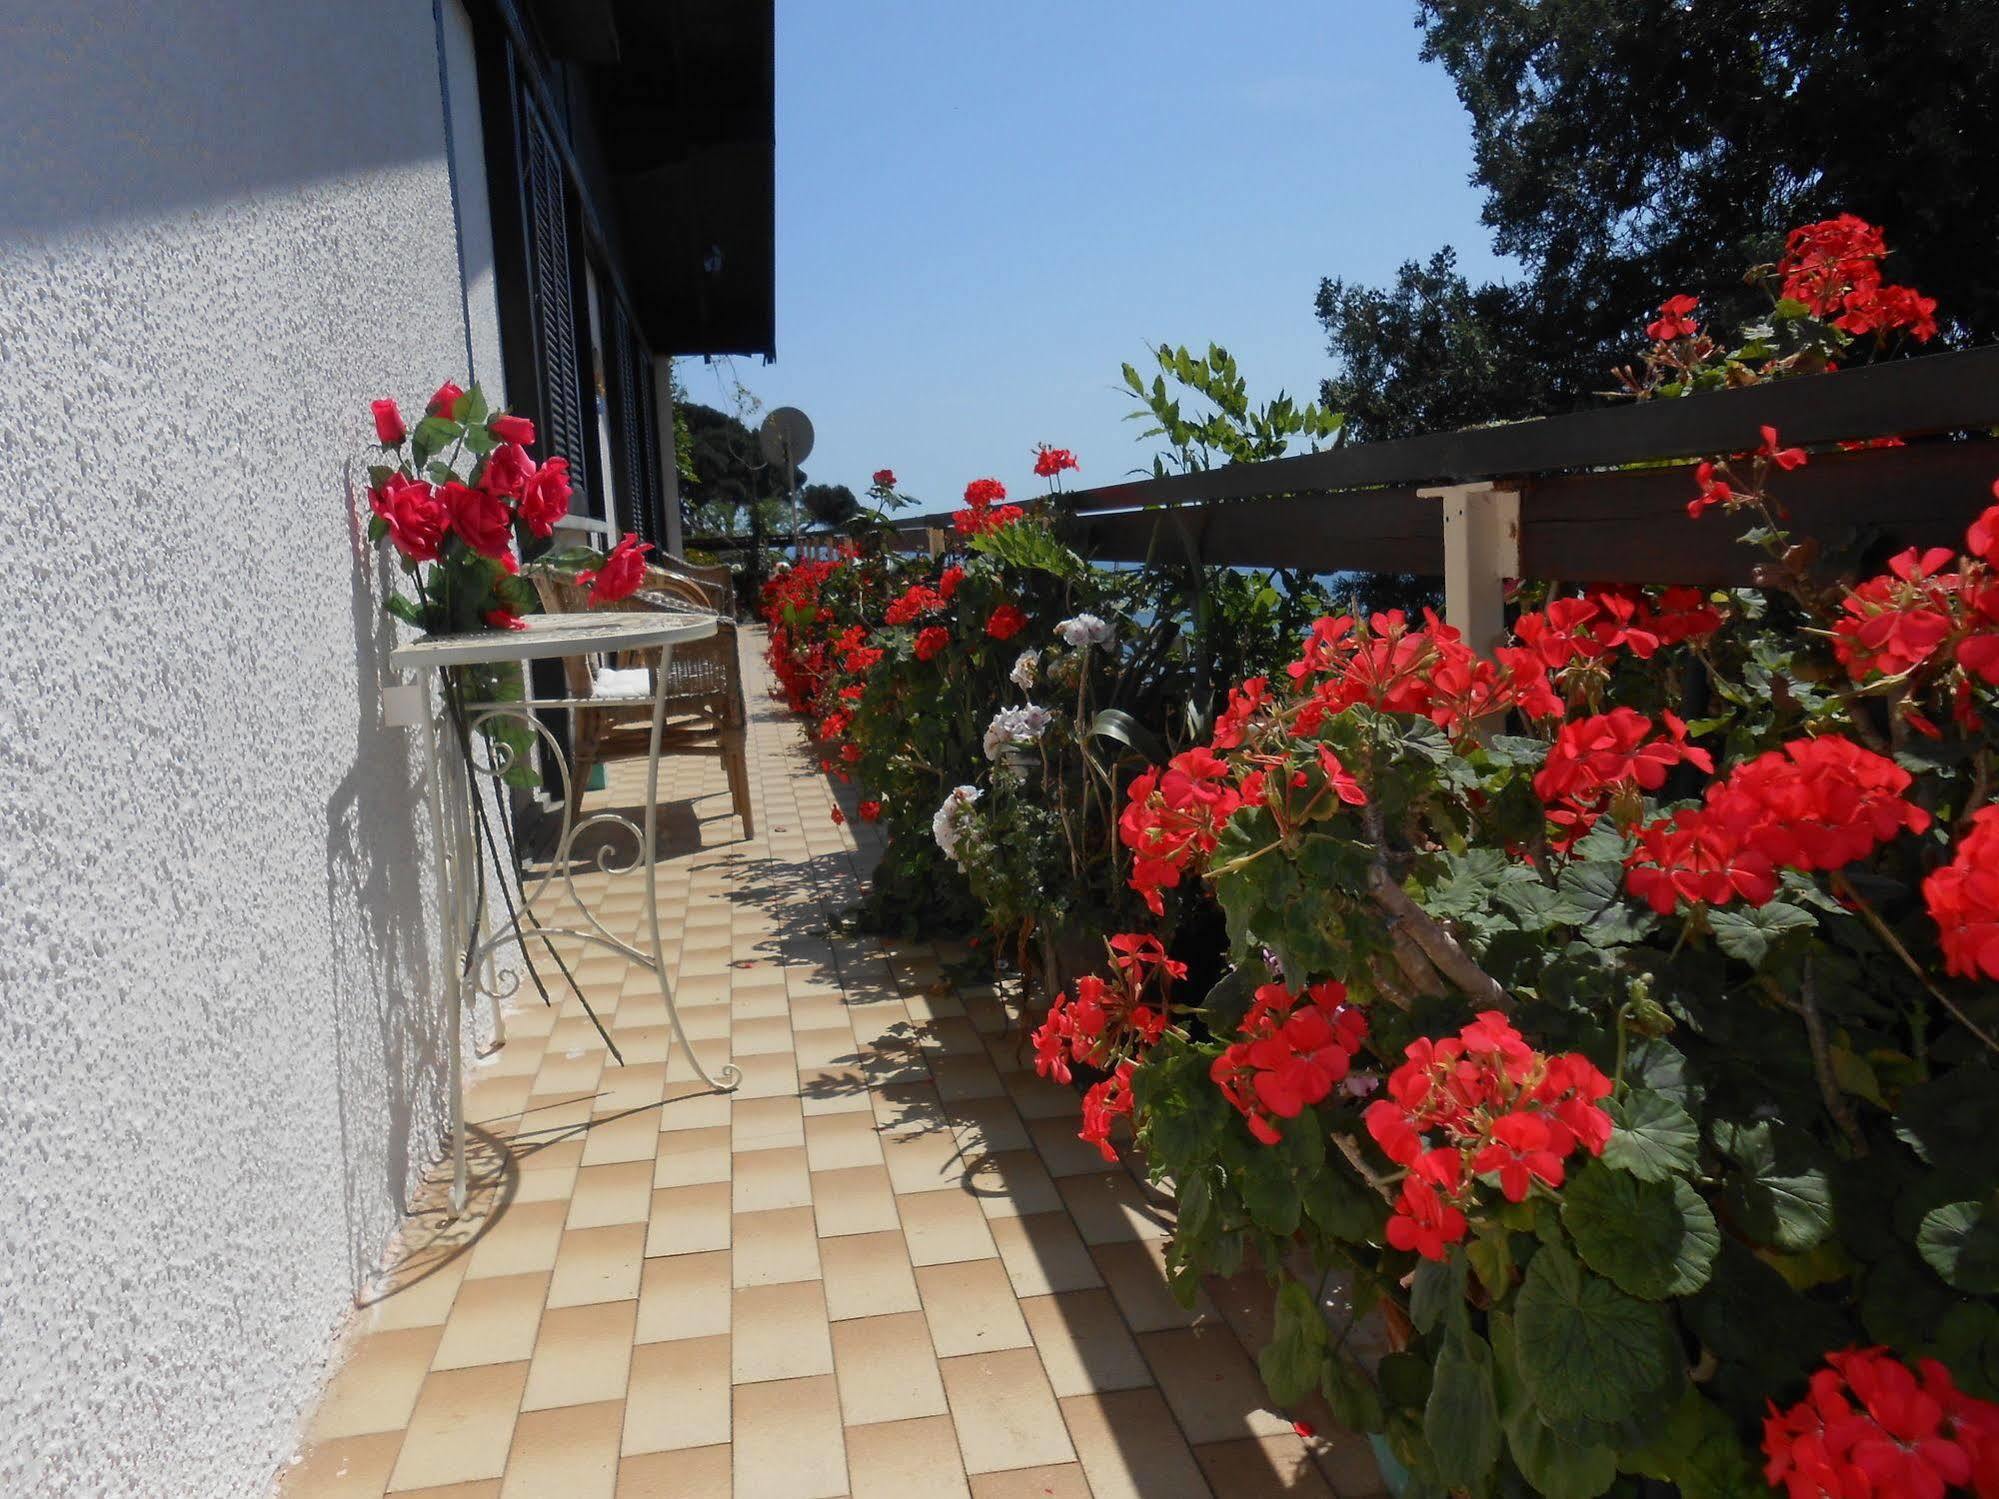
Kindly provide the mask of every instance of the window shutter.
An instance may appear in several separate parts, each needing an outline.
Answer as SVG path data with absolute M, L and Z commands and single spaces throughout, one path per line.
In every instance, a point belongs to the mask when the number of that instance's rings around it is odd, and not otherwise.
M 540 401 L 538 435 L 543 458 L 560 455 L 568 460 L 574 482 L 587 485 L 590 468 L 587 462 L 575 296 L 576 270 L 572 255 L 568 196 L 561 158 L 538 107 L 524 91 L 520 95 L 526 203 L 529 286 L 538 356 L 536 361 Z
M 651 364 L 651 358 L 621 302 L 613 296 L 608 305 L 614 455 L 624 511 L 618 524 L 657 544 L 661 541 L 661 496 Z

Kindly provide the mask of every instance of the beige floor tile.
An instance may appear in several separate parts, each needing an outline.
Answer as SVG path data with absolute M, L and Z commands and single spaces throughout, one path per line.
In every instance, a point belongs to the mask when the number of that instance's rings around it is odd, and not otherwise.
M 503 1480 L 494 1479 L 407 1490 L 394 1491 L 397 1499 L 502 1499 Z
M 629 1110 L 644 1109 L 656 1110 L 663 1100 L 667 1072 L 663 1057 L 656 1060 L 635 1059 L 621 1041 L 620 1050 L 625 1053 L 625 1064 L 607 1066 L 601 1075 L 595 1109 L 600 1114 L 621 1114 Z
M 1008 1093 L 1023 1116 L 1031 1121 L 1044 1119 L 1075 1120 L 1080 1117 L 1081 1096 L 1070 1087 L 1043 1079 L 1034 1072 L 1030 1063 L 1010 1072 L 995 1051 L 1000 1048 L 988 1047 L 988 1055 L 1001 1073 Z
M 984 1472 L 1066 1462 L 1076 1456 L 1063 1426 L 1056 1400 L 1037 1355 L 1030 1349 L 1015 1349 L 944 1359 L 941 1368 L 967 1471 Z
M 845 1451 L 835 1383 L 831 1375 L 739 1385 L 734 1388 L 734 1492 L 738 1499 L 834 1499 L 848 1492 Z
M 863 1165 L 848 1168 L 813 1172 L 810 1180 L 817 1231 L 824 1238 L 897 1229 L 901 1224 L 886 1168 L 879 1165 Z
M 1058 1189 L 1087 1243 L 1096 1244 L 1144 1239 L 1165 1239 L 1171 1233 L 1162 1213 L 1148 1202 L 1135 1180 L 1119 1169 L 1088 1176 L 1074 1176 L 1057 1180 Z
M 856 1054 L 856 1043 L 850 1028 L 843 1022 L 837 1026 L 813 1029 L 799 1028 L 795 1034 L 793 1050 L 800 1069 L 824 1067 L 854 1062 Z M 794 1015 L 791 1023 L 798 1025 L 800 1020 Z
M 1219 1322 L 1219 1315 L 1205 1290 L 1197 1290 L 1193 1308 L 1182 1307 L 1170 1289 L 1164 1267 L 1164 1242 L 1155 1240 L 1094 1245 L 1090 1253 L 1131 1328 L 1138 1332 L 1192 1326 L 1205 1322 Z
M 989 1227 L 1015 1292 L 1022 1298 L 1102 1286 L 1102 1279 L 1086 1247 L 1066 1212 L 989 1220 Z
M 1031 1347 L 1032 1340 L 1002 1264 L 995 1259 L 923 1267 L 916 1272 L 919 1291 L 939 1358 L 997 1350 Z
M 738 1215 L 779 1209 L 808 1207 L 814 1201 L 805 1152 L 802 1147 L 782 1147 L 771 1149 L 748 1151 L 733 1159 L 733 1209 Z
M 467 1279 L 514 1275 L 552 1270 L 569 1209 L 566 1201 L 511 1203 L 498 1217 L 486 1225 L 472 1246 L 466 1272 Z
M 441 1325 L 446 1321 L 468 1265 L 468 1256 L 439 1246 L 415 1252 L 371 1291 L 369 1300 L 357 1313 L 356 1326 L 363 1333 Z
M 556 1051 L 552 1046 L 543 1059 L 534 1079 L 533 1093 L 543 1094 L 595 1089 L 608 1057 L 600 1044 L 595 1048 L 578 1047 L 565 1052 Z
M 921 1304 L 903 1235 L 899 1231 L 841 1237 L 822 1241 L 819 1248 L 829 1315 L 834 1320 L 916 1310 Z
M 834 1372 L 824 1290 L 816 1279 L 737 1289 L 732 1306 L 732 1378 L 738 1383 L 791 1379 Z
M 733 1221 L 733 1281 L 738 1288 L 820 1278 L 821 1266 L 812 1210 L 807 1207 L 736 1215 Z
M 1105 1173 L 1108 1165 L 1095 1145 L 1083 1141 L 1078 1137 L 1076 1121 L 1066 1118 L 1033 1120 L 1026 1126 L 1035 1147 L 1042 1156 L 1051 1174 L 1058 1178 Z
M 971 1154 L 965 1188 L 975 1197 L 989 1220 L 1066 1211 L 1060 1194 L 1036 1151 L 1029 1150 L 987 1155 Z
M 465 1117 L 470 1124 L 483 1125 L 511 1119 L 519 1115 L 531 1096 L 532 1078 L 525 1076 L 487 1078 L 468 1087 L 465 1103 Z
M 935 1123 L 922 1128 L 892 1129 L 881 1136 L 884 1159 L 898 1194 L 959 1190 L 965 1173 L 965 1156 L 940 1112 Z
M 729 1330 L 732 1281 L 730 1251 L 723 1250 L 646 1259 L 643 1263 L 634 1341 L 644 1343 L 726 1334 Z
M 629 1299 L 638 1296 L 641 1264 L 649 1231 L 647 1223 L 639 1222 L 566 1232 L 560 1247 L 549 1288 L 547 1304 L 553 1308 Z
M 1006 1093 L 1003 1077 L 981 1050 L 977 1055 L 931 1055 L 930 1062 L 933 1079 L 941 1097 L 948 1103 L 982 1100 L 1005 1101 Z
M 731 1132 L 727 1125 L 662 1132 L 659 1141 L 659 1150 L 652 1166 L 652 1187 L 663 1188 L 725 1182 L 731 1178 Z
M 1279 1437 L 1249 1438 L 1194 1447 L 1195 1457 L 1216 1493 L 1251 1499 L 1284 1499 L 1291 1495 L 1301 1499 L 1334 1499 L 1333 1492 L 1314 1464 L 1303 1443 L 1294 1433 Z
M 500 1478 L 529 1368 L 525 1362 L 435 1372 L 425 1381 L 389 1486 L 394 1491 Z
M 1210 1499 L 1211 1490 L 1159 1391 L 1147 1388 L 1065 1398 L 1060 1405 L 1094 1499 Z
M 1054 1390 L 1061 1397 L 1145 1386 L 1154 1382 L 1152 1374 L 1107 1290 L 1084 1290 L 1022 1300 L 1022 1310 Z
M 970 1499 L 955 1429 L 949 1415 L 940 1415 L 867 1426 L 848 1426 L 846 1437 L 851 1496 L 860 1499 Z
M 316 1442 L 394 1430 L 406 1426 L 443 1331 L 439 1326 L 379 1332 L 360 1339 L 348 1352 L 343 1363 L 331 1380 L 312 1423 L 311 1438 Z
M 718 1445 L 705 1448 L 625 1457 L 620 1461 L 615 1499 L 730 1499 L 732 1492 L 732 1448 Z
M 500 1363 L 524 1363 L 532 1354 L 551 1276 L 546 1272 L 469 1281 L 464 1285 L 434 1355 L 432 1369 L 442 1370 Z
M 795 1102 L 800 1088 L 796 1061 L 790 1052 L 742 1056 L 735 1059 L 742 1072 L 742 1081 L 736 1095 L 740 1100 L 749 1101 L 765 1098 L 783 1098 Z
M 617 1478 L 619 1438 L 624 1413 L 621 1402 L 611 1401 L 522 1413 L 515 1430 L 500 1499 L 614 1499 Z
M 730 1248 L 731 1229 L 730 1188 L 726 1181 L 654 1191 L 645 1248 L 646 1256 L 668 1255 Z
M 832 1328 L 833 1351 L 844 1420 L 849 1427 L 945 1414 L 947 1406 L 928 1327 L 921 1311 L 841 1321 Z
M 616 1163 L 654 1160 L 660 1145 L 660 1110 L 656 1108 L 637 1108 L 624 1113 L 606 1116 L 593 1123 L 587 1135 L 582 1162 L 585 1167 Z
M 944 1192 L 920 1192 L 896 1199 L 912 1262 L 919 1266 L 993 1257 L 999 1253 L 986 1217 L 977 1200 L 963 1191 Z
M 1315 1462 L 1332 1490 L 1341 1499 L 1383 1499 L 1389 1492 L 1371 1445 L 1365 1436 L 1323 1426 L 1310 1444 Z
M 798 1075 L 802 1110 L 808 1118 L 847 1115 L 866 1117 L 871 1116 L 872 1098 L 866 1072 L 854 1064 L 834 1063 L 821 1066 L 802 1066 Z
M 402 1429 L 389 1432 L 334 1439 L 310 1446 L 281 1476 L 280 1499 L 380 1499 L 394 1467 L 404 1436 Z
M 794 1052 L 792 1024 L 787 1010 L 781 1006 L 772 1015 L 753 1018 L 735 1018 L 731 1027 L 732 1052 L 738 1061 L 747 1056 Z
M 632 1354 L 637 1302 L 633 1300 L 551 1309 L 544 1314 L 522 1401 L 524 1411 L 616 1400 L 623 1398 Z
M 576 1176 L 571 1195 L 567 1227 L 572 1230 L 604 1227 L 619 1224 L 643 1224 L 649 1216 L 651 1192 L 656 1183 L 654 1165 L 646 1160 L 581 1168 Z
M 1080 1464 L 1070 1464 L 1019 1469 L 970 1476 L 971 1499 L 1093 1499 Z
M 658 1111 L 661 1133 L 671 1133 L 690 1128 L 726 1127 L 730 1123 L 732 1107 L 731 1094 L 717 1091 L 698 1081 L 669 1082 L 666 1100 Z M 703 1058 L 713 1066 L 721 1060 L 712 1056 L 713 1047 L 703 1048 Z
M 871 1112 L 807 1116 L 804 1123 L 809 1170 L 815 1172 L 882 1164 L 882 1151 Z
M 637 1346 L 634 1350 L 626 1397 L 621 1452 L 626 1455 L 674 1449 L 703 1447 L 730 1441 L 731 1401 L 730 1338 L 717 1336 Z
M 1027 1127 L 1010 1101 L 1001 1096 L 947 1102 L 947 1117 L 966 1156 L 973 1159 L 1002 1153 L 1030 1150 L 1033 1143 Z
M 802 1147 L 804 1143 L 803 1115 L 797 1097 L 777 1097 L 767 1098 L 739 1097 L 734 1104 L 731 1124 L 733 1133 L 732 1150 L 739 1152 L 778 1148 Z
M 1268 1407 L 1269 1396 L 1252 1361 L 1226 1326 L 1218 1322 L 1197 1327 L 1140 1334 L 1139 1344 L 1184 1433 L 1196 1445 L 1250 1436 L 1283 1435 L 1290 1431 L 1290 1421 Z

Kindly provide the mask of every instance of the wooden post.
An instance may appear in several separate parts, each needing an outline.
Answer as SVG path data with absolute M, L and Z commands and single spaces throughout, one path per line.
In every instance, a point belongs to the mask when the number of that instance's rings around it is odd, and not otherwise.
M 1518 488 L 1499 487 L 1489 480 L 1417 491 L 1420 497 L 1441 500 L 1445 559 L 1446 619 L 1474 649 L 1488 654 L 1505 639 L 1504 581 L 1520 575 L 1520 493 Z

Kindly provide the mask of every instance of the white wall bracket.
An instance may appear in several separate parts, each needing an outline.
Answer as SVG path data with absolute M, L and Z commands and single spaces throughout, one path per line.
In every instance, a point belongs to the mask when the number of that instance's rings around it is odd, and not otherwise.
M 1504 581 L 1520 577 L 1520 489 L 1481 482 L 1417 490 L 1419 497 L 1441 500 L 1444 538 L 1446 619 L 1474 649 L 1488 654 L 1505 639 Z

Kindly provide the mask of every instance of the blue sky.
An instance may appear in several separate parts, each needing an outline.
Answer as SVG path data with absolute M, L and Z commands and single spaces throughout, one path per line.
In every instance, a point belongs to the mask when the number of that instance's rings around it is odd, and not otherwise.
M 1080 483 L 1108 483 L 1150 463 L 1117 382 L 1122 360 L 1149 366 L 1148 344 L 1221 342 L 1238 357 L 1255 399 L 1284 389 L 1308 399 L 1331 366 L 1311 304 L 1321 275 L 1385 282 L 1400 262 L 1452 242 L 1473 278 L 1499 271 L 1477 217 L 1467 121 L 1443 69 L 1420 63 L 1411 0 L 1240 0 L 1234 4 L 1120 0 L 1010 0 L 1006 5 L 777 0 L 777 361 L 734 360 L 733 371 L 765 404 L 801 406 L 817 428 L 810 477 L 861 487 L 884 464 L 933 508 L 955 503 L 967 479 L 996 474 L 1018 495 L 1039 492 L 1029 470 L 1036 441 L 1073 448 L 1083 465 Z M 682 370 L 691 399 L 728 407 L 728 375 L 690 360 Z

